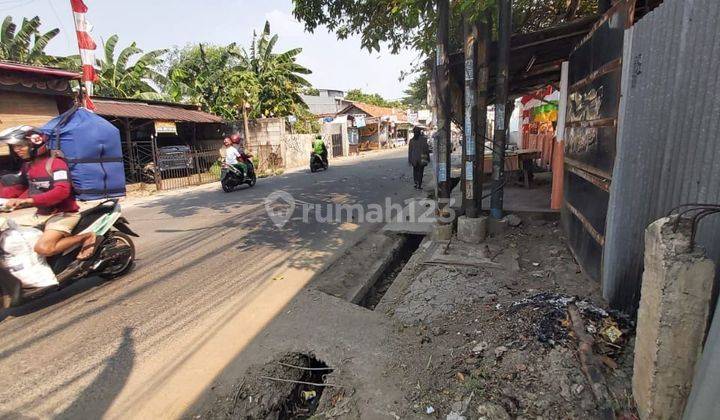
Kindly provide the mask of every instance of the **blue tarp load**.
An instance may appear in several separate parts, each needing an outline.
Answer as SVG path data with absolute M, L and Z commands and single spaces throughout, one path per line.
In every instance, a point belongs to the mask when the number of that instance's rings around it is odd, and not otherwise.
M 48 122 L 41 130 L 50 136 L 51 149 L 61 151 L 69 166 L 74 190 L 78 200 L 85 201 L 124 196 L 126 191 L 121 139 L 119 130 L 105 119 L 83 108 L 72 109 Z

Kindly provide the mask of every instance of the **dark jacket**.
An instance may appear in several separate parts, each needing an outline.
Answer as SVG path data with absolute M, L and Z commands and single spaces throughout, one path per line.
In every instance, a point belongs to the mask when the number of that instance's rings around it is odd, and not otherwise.
M 408 152 L 408 156 L 410 165 L 415 166 L 425 166 L 429 161 L 429 147 L 427 141 L 427 137 L 422 135 L 418 136 L 414 136 L 410 139 Z

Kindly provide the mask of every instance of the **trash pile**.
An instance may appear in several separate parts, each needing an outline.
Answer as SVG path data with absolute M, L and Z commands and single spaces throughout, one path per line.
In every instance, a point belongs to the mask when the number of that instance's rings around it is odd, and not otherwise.
M 543 292 L 521 300 L 514 302 L 507 311 L 509 315 L 513 315 L 523 308 L 529 308 L 533 311 L 542 311 L 543 315 L 538 319 L 535 326 L 537 337 L 540 342 L 552 347 L 559 344 L 565 345 L 572 332 L 570 316 L 567 309 L 569 305 L 575 305 L 582 318 L 587 333 L 592 335 L 599 354 L 614 358 L 619 355 L 628 339 L 633 335 L 635 326 L 633 321 L 626 314 L 612 310 L 606 310 L 595 305 L 586 299 L 555 293 Z

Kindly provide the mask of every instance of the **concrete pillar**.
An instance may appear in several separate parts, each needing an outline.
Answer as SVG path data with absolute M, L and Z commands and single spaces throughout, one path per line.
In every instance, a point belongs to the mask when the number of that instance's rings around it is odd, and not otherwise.
M 681 418 L 691 387 L 695 366 L 700 354 L 709 316 L 709 306 L 715 270 L 714 263 L 698 248 L 689 252 L 690 222 L 682 222 L 677 232 L 673 232 L 673 218 L 663 218 L 651 224 L 645 232 L 645 254 L 640 306 L 638 314 L 634 364 L 633 393 L 641 419 L 672 419 Z
M 461 216 L 458 218 L 457 233 L 457 238 L 461 241 L 468 243 L 478 244 L 484 241 L 487 233 L 487 217 L 470 218 L 466 216 Z
M 436 223 L 433 227 L 432 236 L 433 240 L 448 241 L 452 239 L 453 229 L 453 224 L 442 224 Z

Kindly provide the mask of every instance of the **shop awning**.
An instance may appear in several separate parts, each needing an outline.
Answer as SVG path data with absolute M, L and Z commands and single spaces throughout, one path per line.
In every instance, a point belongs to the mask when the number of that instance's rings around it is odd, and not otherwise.
M 190 105 L 178 104 L 150 101 L 124 100 L 94 97 L 93 101 L 96 107 L 96 113 L 106 117 L 111 117 L 141 119 L 161 121 L 189 122 L 200 123 L 220 123 L 224 121 L 221 117 L 201 111 L 196 106 Z

